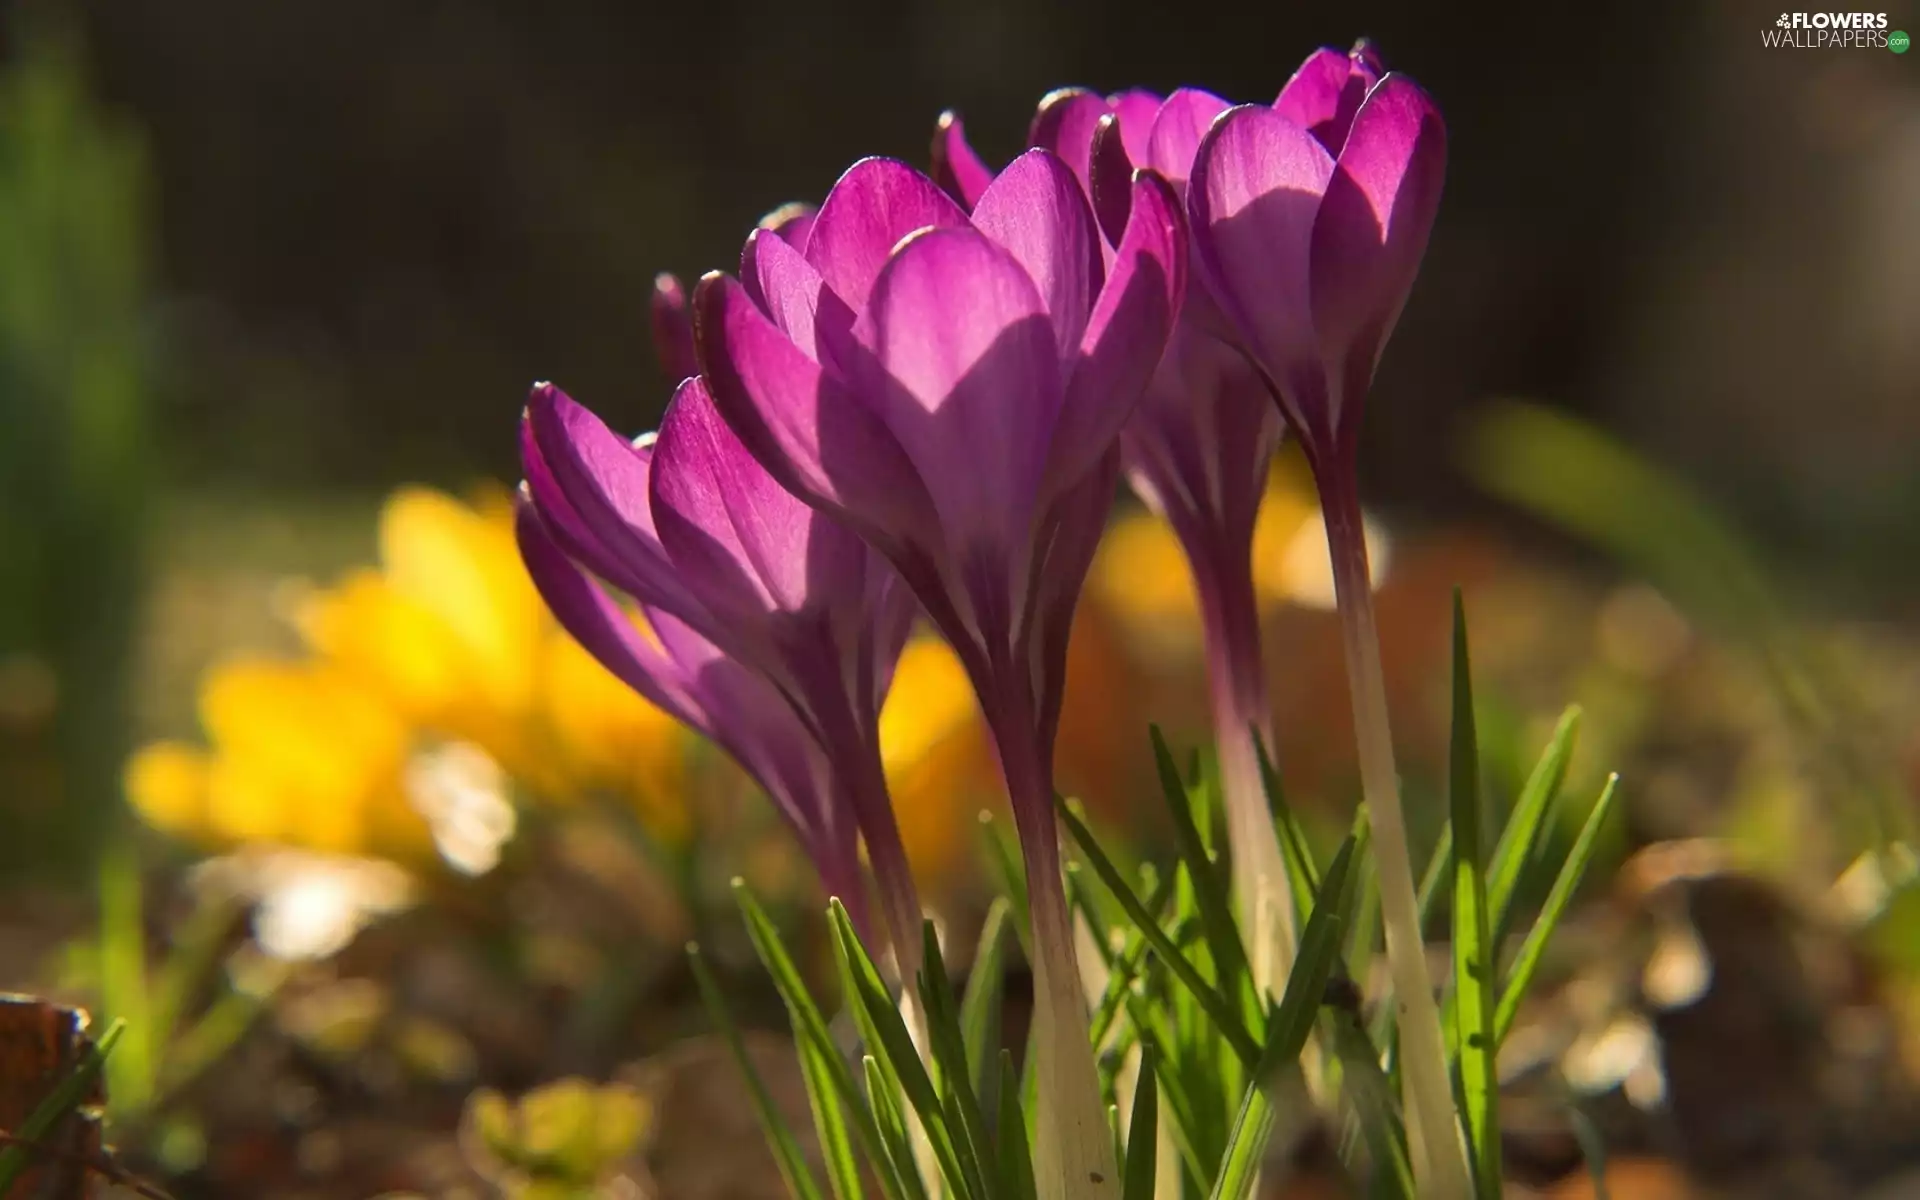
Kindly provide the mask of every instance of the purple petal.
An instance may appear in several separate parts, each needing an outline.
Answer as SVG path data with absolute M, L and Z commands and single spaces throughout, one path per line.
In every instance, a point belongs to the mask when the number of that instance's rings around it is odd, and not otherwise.
M 771 613 L 799 613 L 861 598 L 867 549 L 855 536 L 780 487 L 739 441 L 718 412 L 700 378 L 683 383 L 662 419 L 652 473 L 652 507 L 663 547 L 689 587 L 723 621 L 746 625 Z
M 663 650 L 651 644 L 625 612 L 563 552 L 531 502 L 523 497 L 516 503 L 515 530 L 520 552 L 535 587 L 561 627 L 610 672 L 641 695 L 686 724 L 711 735 L 707 713 L 691 688 L 692 681 Z
M 705 377 L 716 407 L 752 454 L 781 485 L 807 501 L 830 508 L 860 530 L 895 538 L 927 530 L 932 519 L 928 498 L 911 462 L 893 435 L 832 376 L 774 325 L 736 281 L 713 273 L 702 280 L 693 297 Z
M 667 376 L 676 383 L 699 372 L 694 352 L 692 327 L 685 293 L 678 279 L 671 274 L 663 273 L 655 278 L 650 308 L 652 331 L 657 354 Z
M 524 414 L 520 423 L 519 438 L 524 475 L 523 491 L 540 514 L 546 530 L 569 556 L 612 586 L 631 595 L 650 586 L 624 562 L 610 554 L 567 500 L 540 452 L 533 434 L 530 414 Z
M 1111 115 L 1100 120 L 1092 147 L 1089 195 L 1103 236 L 1110 245 L 1116 245 L 1122 240 L 1130 212 L 1132 183 L 1135 161 L 1130 155 L 1121 118 Z
M 542 471 L 530 468 L 529 485 L 538 484 L 533 497 L 557 493 L 578 522 L 578 535 L 598 545 L 604 557 L 620 564 L 619 576 L 609 578 L 642 602 L 683 610 L 687 598 L 659 542 L 649 505 L 650 450 L 639 449 L 612 432 L 597 417 L 550 384 L 536 385 L 527 407 L 527 423 Z
M 823 302 L 830 309 L 831 323 L 843 330 L 851 327 L 852 315 L 841 300 L 827 291 L 820 275 L 796 249 L 771 231 L 757 230 L 750 238 L 742 261 L 758 271 L 754 281 L 743 280 L 770 318 L 799 347 L 818 361 L 824 361 L 816 329 L 816 317 Z
M 1194 179 L 1187 198 L 1198 269 L 1212 297 L 1247 348 L 1281 390 L 1291 418 L 1309 435 L 1324 431 L 1326 413 L 1304 411 L 1305 373 L 1319 370 L 1320 353 L 1310 313 L 1309 275 L 1315 215 L 1333 169 L 1333 160 L 1306 129 L 1265 106 L 1236 107 L 1212 127 L 1196 158 Z
M 1359 46 L 1351 54 L 1324 47 L 1311 54 L 1281 91 L 1273 106 L 1278 113 L 1311 130 L 1331 154 L 1338 155 L 1358 108 L 1378 78 L 1378 69 L 1363 57 Z
M 1118 118 L 1124 145 L 1128 157 L 1134 164 L 1145 165 L 1149 156 L 1151 131 L 1164 99 L 1154 93 L 1141 89 L 1131 89 L 1111 96 L 1107 100 L 1111 111 Z
M 814 207 L 800 202 L 790 202 L 763 216 L 742 248 L 739 278 L 757 303 L 766 303 L 759 290 L 761 273 L 756 262 L 758 245 L 762 232 L 797 250 L 804 246 L 817 211 Z
M 768 230 L 796 248 L 804 247 L 818 212 L 817 207 L 803 202 L 793 201 L 780 206 L 763 216 L 757 223 L 757 228 Z
M 1034 575 L 1032 654 L 1037 656 L 1032 676 L 1039 682 L 1039 721 L 1043 744 L 1052 745 L 1056 736 L 1067 676 L 1067 659 L 1074 613 L 1087 573 L 1096 554 L 1112 506 L 1119 472 L 1117 451 L 1109 450 L 1097 459 L 1084 478 L 1056 501 L 1042 523 L 1042 550 Z
M 993 173 L 975 153 L 966 139 L 963 122 L 957 113 L 949 111 L 942 114 L 937 123 L 930 158 L 930 174 L 932 179 L 963 207 L 970 210 L 993 178 Z
M 1230 107 L 1228 102 L 1212 94 L 1198 89 L 1184 88 L 1174 91 L 1159 110 L 1149 133 L 1146 165 L 1158 172 L 1179 190 L 1183 189 L 1190 175 L 1198 145 L 1213 121 Z
M 1312 231 L 1311 277 L 1313 321 L 1328 359 L 1341 364 L 1343 395 L 1364 388 L 1412 287 L 1437 213 L 1445 174 L 1446 130 L 1437 108 L 1423 90 L 1403 75 L 1389 74 L 1369 95 L 1356 116 Z
M 1069 355 L 1078 345 L 1103 275 L 1100 241 L 1082 184 L 1058 157 L 1045 149 L 1031 149 L 1013 161 L 982 194 L 973 214 L 973 225 L 1008 251 L 1027 271 L 1052 317 L 1057 344 Z
M 1208 560 L 1224 554 L 1239 554 L 1243 570 L 1271 459 L 1285 426 L 1262 379 L 1237 349 L 1201 331 L 1183 316 L 1138 409 L 1120 438 L 1124 466 L 1135 491 L 1170 521 L 1198 575 L 1214 569 Z
M 1132 413 L 1162 353 L 1178 313 L 1185 284 L 1187 238 L 1171 186 L 1151 172 L 1140 171 L 1134 180 L 1129 221 L 1116 253 L 1113 271 L 1100 294 L 1079 349 L 1079 356 L 1053 437 L 1045 493 L 1050 498 L 1075 485 L 1092 464 L 1107 452 Z
M 1042 99 L 1030 127 L 1028 141 L 1029 146 L 1049 150 L 1066 163 L 1083 187 L 1087 185 L 1092 141 L 1098 122 L 1111 111 L 1107 99 L 1083 88 L 1063 88 L 1050 93 Z
M 928 227 L 965 226 L 968 216 L 935 183 L 902 162 L 883 158 L 867 158 L 851 166 L 830 191 L 812 227 L 803 252 L 834 292 L 855 312 L 864 307 L 877 276 L 897 244 L 909 234 Z
M 924 482 L 951 546 L 1016 545 L 1031 523 L 1039 473 L 1061 397 L 1060 361 L 1050 316 L 1025 267 L 979 230 L 937 229 L 910 239 L 886 265 L 854 330 L 869 354 L 848 379 L 895 435 Z

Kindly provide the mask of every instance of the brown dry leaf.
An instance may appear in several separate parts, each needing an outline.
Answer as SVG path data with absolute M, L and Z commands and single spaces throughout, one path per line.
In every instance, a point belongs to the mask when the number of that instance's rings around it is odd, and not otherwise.
M 88 1017 L 80 1010 L 59 1007 L 30 996 L 0 996 L 0 1130 L 17 1131 L 52 1090 L 83 1060 L 93 1044 L 86 1033 Z M 33 1156 L 37 1161 L 16 1183 L 15 1194 L 22 1200 L 90 1200 L 94 1193 L 91 1165 L 101 1153 L 99 1106 L 104 1103 L 104 1086 L 98 1078 L 78 1109 L 35 1145 Z

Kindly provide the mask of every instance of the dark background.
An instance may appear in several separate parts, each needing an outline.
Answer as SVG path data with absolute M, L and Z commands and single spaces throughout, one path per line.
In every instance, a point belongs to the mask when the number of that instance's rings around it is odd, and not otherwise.
M 1488 396 L 1525 395 L 1594 416 L 1691 477 L 1802 561 L 1884 586 L 1910 578 L 1916 508 L 1914 326 L 1920 259 L 1907 229 L 1920 189 L 1920 59 L 1874 50 L 1762 50 L 1758 34 L 1776 14 L 1753 5 L 1154 4 L 1141 0 L 972 0 L 968 2 L 430 3 L 90 2 L 78 10 L 95 89 L 150 139 L 163 316 L 173 353 L 156 435 L 167 481 L 199 489 L 366 486 L 513 473 L 511 426 L 527 382 L 545 376 L 639 428 L 665 399 L 644 328 L 651 276 L 730 266 L 753 219 L 789 198 L 818 199 L 848 162 L 874 152 L 922 162 L 935 115 L 955 106 L 984 154 L 997 162 L 1018 148 L 1035 101 L 1052 86 L 1200 85 L 1235 99 L 1269 99 L 1308 50 L 1366 35 L 1440 99 L 1452 132 L 1448 192 L 1426 268 L 1384 365 L 1369 424 L 1368 492 L 1392 507 L 1442 514 L 1474 501 L 1453 467 L 1460 416 Z

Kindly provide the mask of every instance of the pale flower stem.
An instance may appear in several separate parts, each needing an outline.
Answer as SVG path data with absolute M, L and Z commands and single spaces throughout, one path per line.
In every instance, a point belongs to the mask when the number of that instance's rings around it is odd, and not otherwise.
M 1474 1194 L 1458 1132 L 1445 1052 L 1445 1039 L 1427 965 L 1392 741 L 1364 530 L 1355 482 L 1350 471 L 1337 468 L 1321 475 L 1319 482 L 1348 669 L 1363 790 L 1369 812 L 1390 971 L 1394 987 L 1404 1069 L 1407 1124 L 1419 1194 L 1426 1200 L 1466 1200 Z
M 1259 985 L 1275 1000 L 1282 995 L 1291 969 L 1296 936 L 1293 897 L 1265 796 L 1251 723 L 1222 724 L 1216 736 L 1221 785 L 1227 808 L 1233 884 L 1250 966 Z
M 1260 648 L 1259 617 L 1250 566 L 1237 572 L 1219 566 L 1203 575 L 1196 567 L 1196 581 L 1201 594 L 1220 785 L 1226 808 L 1233 883 L 1245 948 L 1256 982 L 1275 999 L 1282 995 L 1292 963 L 1296 914 L 1260 770 L 1254 731 L 1267 731 L 1271 721 Z
M 1039 1200 L 1114 1200 L 1120 1187 L 1089 1029 L 1090 1023 L 1074 941 L 1074 926 L 1063 883 L 1049 757 L 1035 736 L 1031 705 L 1018 693 L 1001 704 L 995 734 L 1018 831 L 1026 874 L 1033 954 L 1035 1052 L 1039 1102 L 1033 1158 Z

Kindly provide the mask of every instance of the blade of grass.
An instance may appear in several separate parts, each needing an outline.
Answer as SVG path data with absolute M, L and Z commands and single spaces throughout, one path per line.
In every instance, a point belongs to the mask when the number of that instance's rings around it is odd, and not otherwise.
M 1453 611 L 1453 671 L 1449 774 L 1450 825 L 1454 835 L 1455 858 L 1452 948 L 1454 971 L 1450 1032 L 1458 1060 L 1465 1120 L 1475 1184 L 1480 1200 L 1501 1200 L 1503 1167 L 1498 1122 L 1498 1090 L 1493 1023 L 1496 959 L 1487 889 L 1488 872 L 1479 787 L 1479 770 L 1467 628 L 1461 592 L 1455 589 Z
M 1025 875 L 1018 851 L 991 814 L 983 811 L 979 817 L 979 828 L 988 865 L 1002 897 L 1008 901 L 1016 919 L 1011 925 L 1023 952 L 1031 962 L 1033 951 L 1030 942 L 1030 914 Z
M 962 1160 L 940 1096 L 917 1051 L 892 995 L 861 942 L 843 905 L 836 899 L 830 901 L 829 920 L 848 1009 L 852 1012 L 873 1060 L 905 1097 L 918 1118 L 939 1168 L 948 1185 L 964 1196 L 976 1195 L 977 1181 Z
M 1103 996 L 1093 1015 L 1091 1026 L 1092 1040 L 1096 1046 L 1105 1044 L 1114 1022 L 1122 1009 L 1124 996 L 1137 980 L 1146 957 L 1147 937 L 1137 924 L 1129 921 L 1121 949 L 1116 953 Z M 1149 894 L 1145 909 L 1157 917 L 1172 896 L 1174 880 L 1172 875 L 1161 876 L 1147 864 L 1142 867 L 1142 882 Z
M 1394 1087 L 1382 1068 L 1378 1052 L 1353 1012 L 1341 1011 L 1331 1017 L 1333 1047 L 1342 1069 L 1343 1093 L 1351 1105 L 1370 1156 L 1376 1188 L 1374 1194 L 1416 1200 L 1404 1125 L 1396 1104 Z
M 1562 788 L 1575 745 L 1583 711 L 1576 705 L 1565 709 L 1548 744 L 1523 787 L 1495 848 L 1487 885 L 1493 942 L 1496 947 L 1503 944 L 1511 927 L 1513 904 L 1526 867 L 1534 858 L 1550 812 Z
M 1511 1029 L 1521 1002 L 1539 966 L 1547 944 L 1574 895 L 1598 846 L 1598 836 L 1614 807 L 1619 776 L 1611 775 L 1583 825 L 1552 887 L 1539 915 L 1523 943 L 1507 976 L 1494 1017 L 1494 1042 L 1496 1050 Z
M 833 1035 L 772 922 L 742 881 L 736 878 L 732 886 L 753 946 L 787 1007 L 795 1038 L 810 1046 L 816 1066 L 827 1074 L 839 1099 L 842 1110 L 849 1115 L 864 1152 L 876 1169 L 884 1170 L 884 1148 L 874 1117 L 864 1101 L 847 1062 L 842 1058 Z
M 1130 921 L 1145 935 L 1155 952 L 1218 1026 L 1219 1030 L 1243 1061 L 1250 1065 L 1260 1060 L 1259 1047 L 1225 998 L 1202 977 L 1185 955 L 1181 954 L 1114 865 L 1099 847 L 1086 827 L 1063 803 L 1056 807 L 1061 819 L 1102 882 L 1125 910 Z
M 994 1200 L 1035 1200 L 1037 1189 L 1033 1173 L 1026 1120 L 1018 1080 L 1010 1052 L 1002 1049 L 999 1059 L 1000 1094 L 998 1108 L 996 1157 L 999 1169 Z
M 796 1046 L 829 1184 L 837 1200 L 861 1200 L 863 1189 L 845 1111 L 833 1081 L 831 1064 L 823 1061 L 819 1048 L 808 1039 L 796 1039 Z
M 1149 732 L 1158 775 L 1173 825 L 1177 850 L 1192 879 L 1203 930 L 1217 970 L 1220 991 L 1244 1005 L 1255 1005 L 1250 1025 L 1258 1021 L 1257 995 L 1233 914 L 1229 883 L 1222 865 L 1213 858 L 1194 818 L 1189 790 L 1183 783 L 1159 727 L 1150 725 Z
M 728 1008 L 722 991 L 712 974 L 697 943 L 687 944 L 688 961 L 708 1011 L 746 1081 L 752 1103 L 789 1193 L 798 1200 L 823 1200 L 819 1186 L 794 1137 L 752 1061 Z
M 873 1055 L 867 1054 L 862 1061 L 867 1100 L 873 1112 L 884 1152 L 886 1168 L 904 1200 L 927 1200 L 926 1188 L 919 1175 L 911 1137 L 897 1099 L 897 1089 Z
M 1269 1037 L 1243 1096 L 1212 1193 L 1213 1200 L 1243 1200 L 1257 1176 L 1274 1120 L 1272 1089 L 1282 1070 L 1295 1064 L 1312 1031 L 1336 962 L 1341 958 L 1343 915 L 1351 899 L 1349 874 L 1358 838 L 1349 834 L 1327 871 L 1301 937 L 1300 950 L 1282 997 L 1268 1023 Z
M 158 1084 L 158 1067 L 152 1035 L 153 999 L 148 985 L 140 868 L 132 842 L 118 839 L 102 857 L 99 876 L 101 1005 L 107 1015 L 127 1022 L 119 1049 L 107 1065 L 108 1088 L 116 1106 L 132 1114 L 144 1112 L 154 1100 Z
M 1122 1200 L 1154 1200 L 1158 1125 L 1158 1093 L 1154 1053 L 1152 1048 L 1142 1045 L 1137 1081 L 1129 1118 L 1127 1144 L 1124 1157 Z
M 988 1181 L 998 1176 L 982 1107 L 972 1081 L 972 1064 L 960 1022 L 959 1003 L 952 990 L 932 921 L 923 924 L 923 967 L 918 977 L 919 991 L 927 1018 L 930 1047 L 937 1071 L 935 1082 L 949 1130 L 954 1132 L 962 1170 L 967 1173 L 970 1192 L 986 1200 Z
M 996 1065 L 1004 990 L 1005 954 L 1011 905 L 1004 897 L 997 897 L 989 907 L 981 928 L 960 1007 L 960 1026 L 968 1064 L 968 1077 L 977 1098 L 997 1094 L 997 1084 L 988 1077 Z

